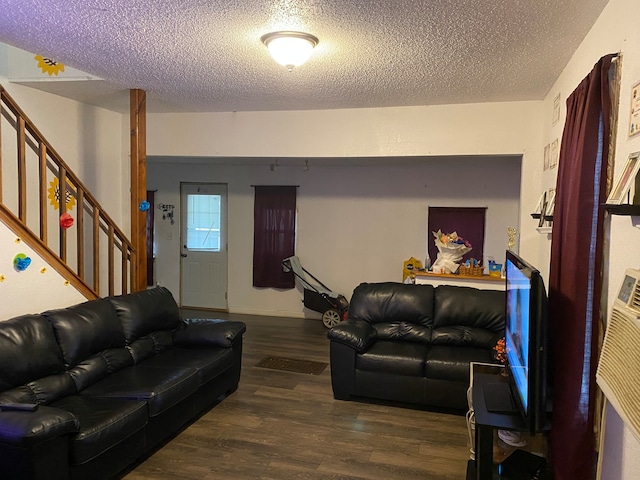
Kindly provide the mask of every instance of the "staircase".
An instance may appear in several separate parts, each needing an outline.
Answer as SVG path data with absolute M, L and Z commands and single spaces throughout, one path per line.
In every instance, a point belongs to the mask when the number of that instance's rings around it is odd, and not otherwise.
M 129 293 L 135 284 L 136 274 L 136 252 L 130 241 L 16 103 L 0 84 L 0 219 L 84 296 L 89 300 L 102 296 Z M 15 142 L 6 140 L 15 137 Z

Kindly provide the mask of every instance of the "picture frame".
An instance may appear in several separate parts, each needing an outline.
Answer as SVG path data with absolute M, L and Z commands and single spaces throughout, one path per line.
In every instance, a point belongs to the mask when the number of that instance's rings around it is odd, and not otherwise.
M 555 202 L 556 192 L 555 188 L 550 188 L 547 192 L 547 207 L 544 213 L 545 219 L 546 220 L 551 222 L 554 214 Z
M 557 139 L 552 142 L 550 149 L 550 159 L 549 168 L 552 169 L 556 168 L 557 164 L 558 164 L 559 150 L 559 140 Z
M 538 223 L 538 227 L 543 227 L 546 220 L 545 218 L 547 210 L 548 210 L 548 201 L 546 193 L 546 191 L 543 196 L 543 202 L 541 206 L 539 222 Z
M 640 81 L 632 86 L 630 98 L 631 98 L 630 114 L 629 127 L 629 131 L 628 136 L 631 137 L 637 135 L 640 131 Z
M 544 217 L 547 207 L 547 193 L 548 192 L 544 191 L 539 198 L 536 206 L 534 211 L 531 215 L 532 218 L 537 219 L 542 219 L 544 222 Z
M 544 148 L 544 156 L 543 171 L 546 171 L 550 169 L 550 144 L 546 144 Z
M 554 126 L 558 123 L 560 116 L 560 105 L 561 97 L 559 92 L 556 97 L 555 96 L 553 104 L 552 121 L 552 126 Z
M 613 205 L 618 205 L 623 204 L 626 196 L 634 182 L 640 168 L 640 151 L 630 154 L 624 167 L 622 173 L 615 183 L 605 203 Z

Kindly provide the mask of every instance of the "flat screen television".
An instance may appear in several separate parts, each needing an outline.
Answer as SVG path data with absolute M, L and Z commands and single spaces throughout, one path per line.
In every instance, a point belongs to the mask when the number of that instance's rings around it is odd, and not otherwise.
M 505 331 L 506 365 L 511 393 L 516 407 L 522 416 L 530 433 L 543 431 L 548 420 L 549 389 L 547 379 L 547 296 L 543 280 L 539 271 L 513 252 L 506 251 L 506 320 Z

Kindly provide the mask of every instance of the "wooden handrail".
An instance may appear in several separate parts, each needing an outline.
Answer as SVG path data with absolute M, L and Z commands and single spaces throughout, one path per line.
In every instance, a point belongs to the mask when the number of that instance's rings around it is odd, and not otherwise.
M 56 269 L 68 279 L 71 272 L 76 279 L 71 282 L 88 298 L 129 292 L 134 285 L 136 275 L 137 255 L 132 243 L 105 211 L 100 204 L 0 84 L 0 126 L 5 118 L 8 124 L 16 130 L 16 142 L 17 198 L 11 200 L 17 205 L 16 213 L 7 207 L 6 190 L 1 190 L 3 171 L 9 165 L 0 145 L 0 218 L 9 224 L 17 233 L 28 238 L 31 246 L 52 264 L 59 264 Z M 58 228 L 59 234 L 51 238 L 49 234 L 54 222 L 48 222 L 50 212 L 47 208 L 47 178 L 57 178 L 59 215 L 63 215 L 68 210 L 67 205 L 68 198 L 74 198 L 77 204 L 73 226 L 67 230 L 61 224 Z M 105 255 L 108 268 L 106 272 L 108 291 L 101 292 L 101 255 Z M 30 179 L 36 176 L 30 172 L 38 172 L 37 201 L 30 200 Z M 121 260 L 118 264 L 119 274 L 116 270 L 115 250 L 120 250 Z M 30 219 L 36 212 L 38 216 L 37 227 L 29 227 L 37 224 Z M 32 161 L 28 151 L 34 151 L 37 161 Z M 75 255 L 70 256 L 70 249 L 75 249 Z M 85 262 L 89 262 L 92 268 L 87 269 Z M 68 260 L 75 262 L 75 266 L 69 265 Z M 92 243 L 90 247 L 84 243 L 88 240 Z M 85 276 L 88 271 L 92 278 Z M 74 233 L 76 241 L 72 241 Z
M 17 235 L 26 242 L 28 242 L 29 246 L 58 272 L 62 276 L 83 295 L 88 299 L 96 299 L 99 295 L 92 288 L 76 275 L 74 271 L 67 265 L 59 261 L 59 257 L 49 248 L 42 243 L 37 235 L 36 235 L 17 218 L 7 207 L 0 203 L 0 220 L 11 226 Z

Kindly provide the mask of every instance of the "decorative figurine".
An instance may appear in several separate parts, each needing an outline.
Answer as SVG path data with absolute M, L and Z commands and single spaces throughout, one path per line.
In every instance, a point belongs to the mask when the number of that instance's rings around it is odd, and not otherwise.
M 513 252 L 513 248 L 515 245 L 516 237 L 517 237 L 519 233 L 517 229 L 514 227 L 509 227 L 507 228 L 508 240 L 508 249 Z

